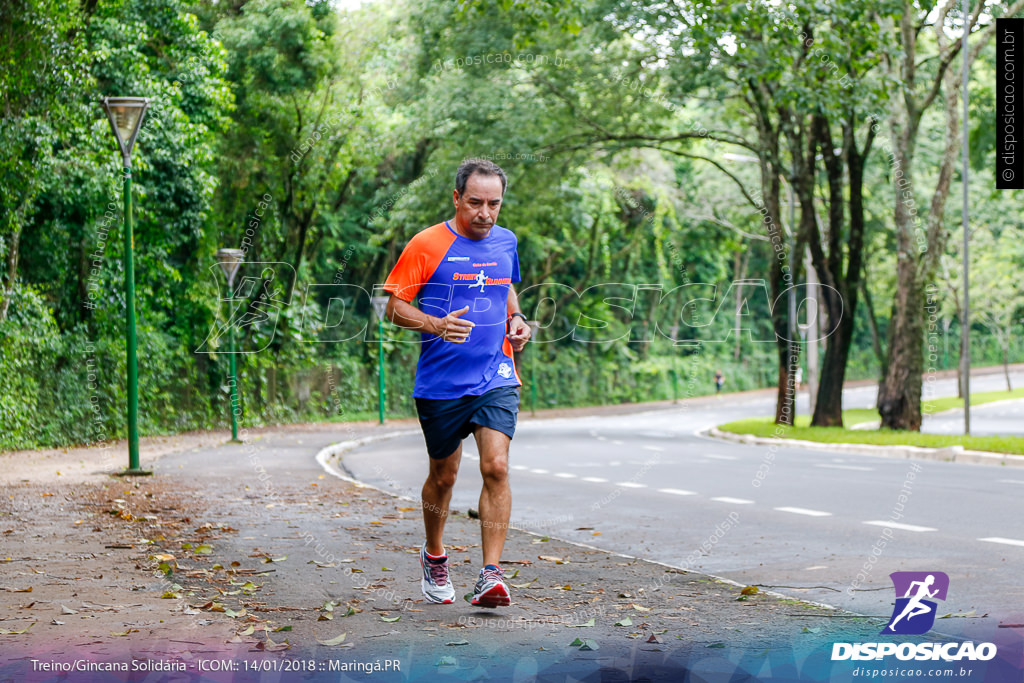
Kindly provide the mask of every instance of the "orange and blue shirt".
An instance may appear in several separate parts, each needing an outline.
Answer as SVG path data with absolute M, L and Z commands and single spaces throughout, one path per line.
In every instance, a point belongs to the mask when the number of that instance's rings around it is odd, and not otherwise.
M 476 324 L 466 341 L 460 344 L 446 342 L 436 335 L 423 333 L 420 358 L 417 367 L 413 397 L 429 399 L 450 399 L 480 395 L 495 388 L 522 385 L 515 367 L 513 351 L 506 335 L 508 288 L 520 280 L 516 235 L 511 231 L 495 224 L 481 241 L 461 236 L 447 221 L 418 232 L 409 242 L 386 281 L 384 290 L 409 303 L 418 296 L 420 311 L 441 318 L 468 305 L 470 309 L 460 317 Z

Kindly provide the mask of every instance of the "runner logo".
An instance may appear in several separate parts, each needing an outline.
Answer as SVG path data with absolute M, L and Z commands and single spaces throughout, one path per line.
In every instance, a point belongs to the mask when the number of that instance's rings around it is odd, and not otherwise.
M 917 635 L 926 633 L 932 628 L 936 616 L 937 604 L 929 598 L 945 601 L 949 585 L 949 578 L 945 573 L 936 571 L 930 572 L 895 572 L 890 575 L 895 588 L 896 600 L 892 615 L 887 625 L 880 633 L 885 634 Z
M 469 287 L 471 289 L 475 287 L 479 287 L 481 292 L 483 292 L 486 279 L 485 273 L 482 269 L 475 277 L 475 283 Z
M 506 362 L 502 362 L 499 366 L 497 371 L 500 376 L 506 379 L 510 378 L 512 374 L 512 370 L 510 365 Z

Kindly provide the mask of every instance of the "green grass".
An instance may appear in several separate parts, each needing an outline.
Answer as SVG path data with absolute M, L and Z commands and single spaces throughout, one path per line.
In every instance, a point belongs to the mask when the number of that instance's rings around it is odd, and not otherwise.
M 824 443 L 851 443 L 877 445 L 903 445 L 936 448 L 960 445 L 966 449 L 1000 453 L 1024 454 L 1024 437 L 940 435 L 882 429 L 870 430 L 854 430 L 837 427 L 809 427 L 810 417 L 805 415 L 797 415 L 793 428 L 774 424 L 773 418 L 750 418 L 719 425 L 721 431 L 764 437 L 786 438 Z M 971 402 L 973 406 L 1000 400 L 1024 397 L 1024 388 L 1009 392 L 990 392 L 972 395 Z M 930 414 L 963 406 L 963 400 L 954 396 L 933 400 L 921 406 L 924 413 Z M 878 413 L 873 409 L 853 409 L 843 411 L 844 424 L 851 425 L 878 420 Z
M 1011 391 L 985 392 L 971 395 L 971 406 L 975 406 L 1002 400 L 1024 398 L 1024 387 Z M 963 408 L 963 399 L 958 397 L 946 397 L 922 402 L 922 413 L 930 414 L 957 408 Z

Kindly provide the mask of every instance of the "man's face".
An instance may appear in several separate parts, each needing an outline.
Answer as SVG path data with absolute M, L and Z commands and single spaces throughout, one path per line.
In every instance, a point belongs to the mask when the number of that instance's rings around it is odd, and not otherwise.
M 456 210 L 455 220 L 458 232 L 472 239 L 478 240 L 486 237 L 497 220 L 502 201 L 502 183 L 499 176 L 474 173 L 467 179 L 464 193 L 460 196 L 456 189 L 453 193 L 453 199 Z

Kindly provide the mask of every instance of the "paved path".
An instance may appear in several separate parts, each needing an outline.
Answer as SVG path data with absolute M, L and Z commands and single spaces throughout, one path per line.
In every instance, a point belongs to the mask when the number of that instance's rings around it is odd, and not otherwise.
M 1024 486 L 1024 474 L 998 467 L 830 453 L 794 448 L 745 445 L 709 440 L 695 434 L 706 427 L 746 416 L 770 414 L 772 398 L 722 396 L 718 399 L 636 415 L 522 421 L 513 446 L 513 521 L 525 528 L 679 566 L 694 568 L 743 582 L 788 587 L 779 590 L 867 614 L 888 615 L 893 598 L 888 573 L 899 570 L 939 570 L 949 573 L 953 585 L 942 613 L 989 613 L 989 619 L 940 621 L 947 632 L 994 627 L 997 620 L 1024 623 L 1024 590 L 1018 576 L 1024 561 L 1024 516 L 1019 514 Z M 344 466 L 358 479 L 415 497 L 427 469 L 420 435 L 412 435 L 362 448 L 344 456 Z M 475 506 L 480 483 L 474 446 L 469 439 L 453 506 L 462 509 Z M 872 405 L 874 387 L 849 390 L 848 406 Z M 952 380 L 938 380 L 931 389 L 941 395 L 956 390 Z M 976 379 L 976 391 L 987 390 L 987 384 L 1001 377 Z M 719 530 L 730 517 L 740 521 L 724 534 Z

